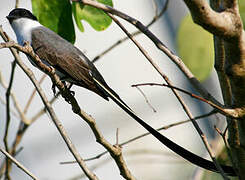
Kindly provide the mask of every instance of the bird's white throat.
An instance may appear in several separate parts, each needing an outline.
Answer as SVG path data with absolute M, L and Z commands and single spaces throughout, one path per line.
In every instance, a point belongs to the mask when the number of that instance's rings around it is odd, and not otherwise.
M 27 41 L 31 43 L 31 40 L 32 30 L 38 27 L 43 26 L 37 21 L 36 21 L 26 18 L 18 18 L 20 19 L 15 19 L 11 24 L 12 27 L 15 32 L 17 39 L 17 40 L 20 45 L 23 45 L 24 41 Z

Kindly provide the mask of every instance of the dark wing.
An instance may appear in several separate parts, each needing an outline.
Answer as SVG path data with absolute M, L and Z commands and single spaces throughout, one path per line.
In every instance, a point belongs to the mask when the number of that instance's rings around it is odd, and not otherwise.
M 94 81 L 92 76 L 98 80 L 106 86 L 108 86 L 103 78 L 96 68 L 82 52 L 70 43 L 52 31 L 44 27 L 40 28 L 41 27 L 32 30 L 32 46 L 35 52 L 40 58 L 40 59 L 44 60 L 49 64 L 64 74 L 66 79 L 70 79 L 75 84 L 81 86 L 90 90 L 98 94 L 107 100 L 108 100 L 108 95 L 104 91 L 100 89 Z

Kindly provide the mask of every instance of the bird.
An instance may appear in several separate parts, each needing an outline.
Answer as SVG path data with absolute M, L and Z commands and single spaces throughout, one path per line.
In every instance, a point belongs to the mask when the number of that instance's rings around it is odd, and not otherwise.
M 106 100 L 112 99 L 116 104 L 157 139 L 164 145 L 188 161 L 198 166 L 211 171 L 219 172 L 213 162 L 205 159 L 187 150 L 169 139 L 157 131 L 136 115 L 136 114 L 119 96 L 106 82 L 93 63 L 75 46 L 48 28 L 39 23 L 37 17 L 32 14 L 29 10 L 22 8 L 15 8 L 6 16 L 17 38 L 18 44 L 23 45 L 27 42 L 29 42 L 35 52 L 44 64 L 55 69 L 56 74 L 57 74 L 62 82 L 67 82 L 87 89 L 97 94 Z M 232 176 L 236 176 L 234 169 L 230 166 L 223 165 L 221 166 L 226 174 Z M 31 57 L 27 55 L 31 63 L 38 68 L 37 64 L 35 62 Z

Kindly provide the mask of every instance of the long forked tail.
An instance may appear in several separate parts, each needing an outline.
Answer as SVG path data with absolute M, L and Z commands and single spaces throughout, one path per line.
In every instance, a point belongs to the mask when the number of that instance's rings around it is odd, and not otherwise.
M 160 141 L 160 142 L 179 155 L 183 158 L 196 165 L 203 168 L 214 172 L 218 172 L 217 168 L 216 167 L 213 162 L 205 159 L 185 149 L 172 141 L 154 129 L 137 116 L 126 103 L 122 101 L 118 95 L 109 87 L 106 85 L 104 85 L 97 80 L 98 79 L 93 78 L 97 85 L 119 106 L 129 115 L 134 119 L 142 126 L 151 134 Z M 232 176 L 236 176 L 236 174 L 234 170 L 231 166 L 221 165 L 222 168 L 227 175 Z

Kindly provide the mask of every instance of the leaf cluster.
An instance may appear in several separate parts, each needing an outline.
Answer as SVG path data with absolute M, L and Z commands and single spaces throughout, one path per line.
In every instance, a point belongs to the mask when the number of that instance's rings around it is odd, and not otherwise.
M 110 25 L 112 21 L 110 17 L 105 14 L 102 10 L 89 6 L 83 4 L 79 2 L 72 2 L 71 4 L 69 0 L 51 0 L 53 1 L 47 0 L 32 0 L 32 10 L 34 14 L 37 18 L 41 24 L 49 28 L 70 42 L 74 44 L 75 42 L 75 28 L 73 23 L 72 16 L 73 16 L 77 25 L 78 29 L 82 32 L 84 32 L 84 27 L 81 20 L 88 22 L 96 31 L 101 31 L 106 29 Z M 113 6 L 112 0 L 99 0 L 97 1 L 106 5 Z

